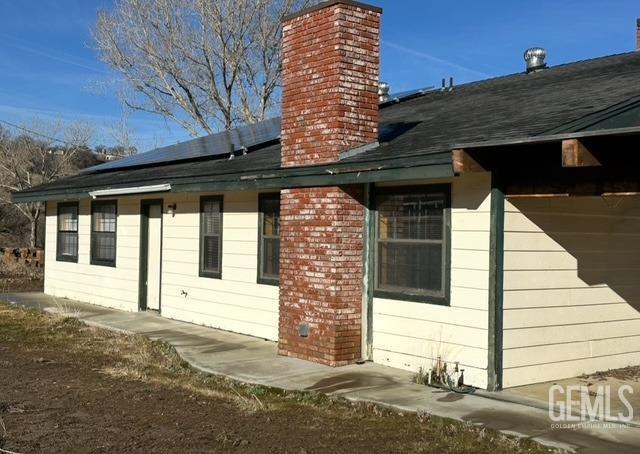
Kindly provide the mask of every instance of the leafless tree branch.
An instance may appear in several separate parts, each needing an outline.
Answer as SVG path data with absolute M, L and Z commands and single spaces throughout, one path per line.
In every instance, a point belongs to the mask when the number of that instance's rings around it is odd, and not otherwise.
M 101 59 L 122 76 L 127 89 L 120 90 L 122 102 L 131 109 L 155 113 L 178 124 L 194 136 L 224 128 L 228 129 L 239 123 L 250 123 L 262 120 L 275 111 L 279 95 L 281 73 L 280 54 L 282 36 L 281 23 L 284 16 L 319 0 L 118 0 L 113 11 L 99 13 L 94 32 L 95 43 Z
M 74 123 L 64 123 L 57 121 L 50 122 L 34 119 L 23 129 L 38 132 L 38 134 L 28 134 L 12 135 L 6 130 L 0 128 L 0 203 L 7 204 L 11 203 L 11 192 L 27 189 L 34 186 L 48 183 L 63 176 L 76 172 L 75 157 L 82 151 L 89 151 L 89 144 L 94 133 L 93 128 L 88 124 L 80 122 Z M 37 226 L 43 207 L 39 202 L 16 204 L 17 209 L 31 223 L 30 246 L 35 246 L 37 241 Z M 48 139 L 44 137 L 63 137 L 64 145 L 57 144 L 54 139 Z

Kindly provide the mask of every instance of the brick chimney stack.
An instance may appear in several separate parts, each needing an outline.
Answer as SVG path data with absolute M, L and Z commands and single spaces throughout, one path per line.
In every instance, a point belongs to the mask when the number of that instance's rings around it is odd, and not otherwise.
M 379 37 L 381 9 L 350 0 L 329 0 L 286 18 L 283 25 L 283 82 L 281 160 L 283 167 L 303 166 L 332 163 L 339 160 L 340 153 L 378 140 Z M 351 363 L 361 357 L 361 313 L 363 293 L 364 209 L 363 189 L 361 185 L 288 189 L 281 192 L 281 227 L 279 353 L 335 366 Z
M 636 50 L 639 50 L 640 52 L 640 18 L 638 18 L 636 24 Z
M 283 166 L 318 164 L 337 161 L 341 151 L 374 142 L 378 139 L 378 105 L 380 9 L 348 0 L 340 1 L 330 0 L 285 19 L 283 26 L 283 53 L 282 162 Z

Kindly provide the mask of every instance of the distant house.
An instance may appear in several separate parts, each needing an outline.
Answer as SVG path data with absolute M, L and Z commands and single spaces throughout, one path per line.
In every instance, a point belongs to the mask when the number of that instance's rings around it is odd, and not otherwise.
M 47 148 L 46 152 L 48 155 L 55 156 L 64 156 L 67 152 L 67 150 L 63 148 L 55 147 L 49 147 L 51 148 Z
M 109 162 L 124 158 L 122 156 L 112 154 L 100 153 L 96 153 L 95 156 L 98 161 L 103 162 Z
M 394 96 L 379 90 L 379 39 L 380 9 L 348 0 L 329 0 L 285 19 L 284 28 L 282 118 L 195 140 L 94 167 L 84 173 L 14 194 L 15 202 L 47 201 L 45 293 L 129 311 L 153 310 L 166 317 L 278 341 L 280 354 L 337 366 L 364 359 L 408 370 L 431 366 L 438 358 L 465 369 L 465 383 L 488 389 L 499 389 L 640 363 L 640 180 L 637 169 L 640 128 L 640 52 L 621 54 L 547 68 L 541 50 L 528 52 L 528 71 L 488 80 Z

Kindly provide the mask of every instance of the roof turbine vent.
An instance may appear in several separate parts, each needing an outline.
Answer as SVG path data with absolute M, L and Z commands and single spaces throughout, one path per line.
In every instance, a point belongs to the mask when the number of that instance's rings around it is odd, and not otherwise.
M 388 102 L 391 99 L 389 94 L 390 90 L 390 85 L 386 82 L 382 82 L 382 80 L 379 84 L 378 90 L 379 102 L 382 103 Z
M 535 72 L 546 69 L 547 67 L 545 60 L 546 56 L 546 52 L 545 49 L 538 47 L 534 47 L 526 50 L 524 54 L 524 58 L 526 62 L 526 72 L 528 73 Z

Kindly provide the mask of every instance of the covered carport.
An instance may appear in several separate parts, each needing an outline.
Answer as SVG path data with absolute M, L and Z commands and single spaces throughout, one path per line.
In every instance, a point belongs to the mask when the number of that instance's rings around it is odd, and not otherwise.
M 640 364 L 640 178 L 636 169 L 640 161 L 640 134 L 638 111 L 635 102 L 631 109 L 612 113 L 586 125 L 567 125 L 565 131 L 552 131 L 544 135 L 513 141 L 461 145 L 454 150 L 454 169 L 457 174 L 490 170 L 492 174 L 489 352 L 489 389 L 500 389 L 555 380 Z

